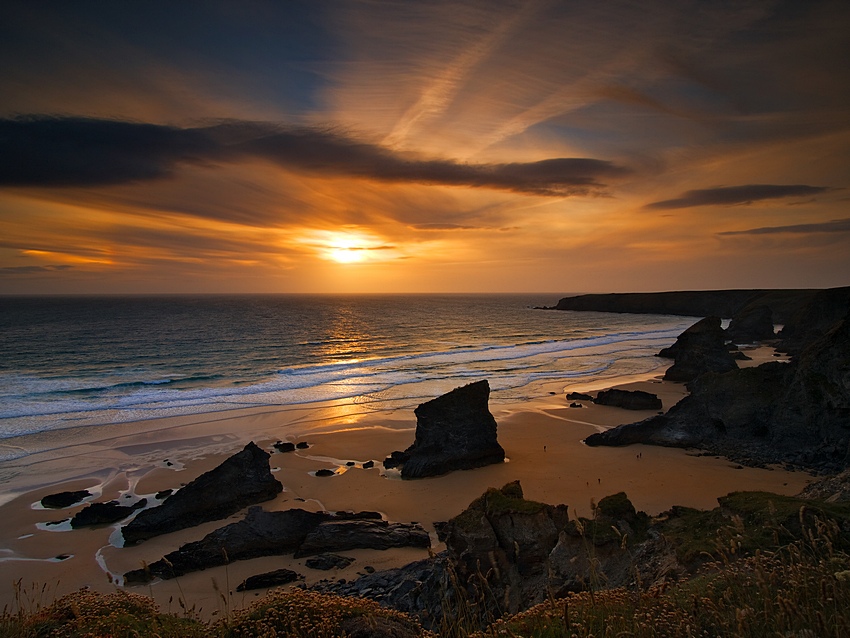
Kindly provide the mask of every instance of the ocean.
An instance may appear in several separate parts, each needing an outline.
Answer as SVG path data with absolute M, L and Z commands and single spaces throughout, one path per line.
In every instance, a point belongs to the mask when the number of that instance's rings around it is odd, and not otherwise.
M 290 405 L 344 398 L 375 410 L 411 407 L 458 386 L 484 378 L 490 381 L 492 401 L 516 401 L 533 395 L 543 381 L 587 382 L 652 372 L 666 364 L 654 355 L 694 321 L 686 317 L 535 310 L 535 306 L 555 305 L 559 295 L 280 295 L 77 297 L 0 298 L 0 439 L 64 428 L 100 425 L 257 406 Z

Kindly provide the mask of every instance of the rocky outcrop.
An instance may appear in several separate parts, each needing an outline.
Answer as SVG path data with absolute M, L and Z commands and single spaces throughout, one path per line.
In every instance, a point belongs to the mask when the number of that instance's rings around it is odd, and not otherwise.
M 664 380 L 688 383 L 706 372 L 726 372 L 737 368 L 737 364 L 726 345 L 726 337 L 719 317 L 706 317 L 684 331 L 673 345 L 660 351 L 657 356 L 674 359 L 674 364 L 665 372 Z
M 371 549 L 384 550 L 395 547 L 416 547 L 425 548 L 430 547 L 430 537 L 421 526 L 387 522 L 382 520 L 343 520 L 325 522 L 310 531 L 295 553 L 296 558 L 330 552 L 357 549 Z
M 698 317 L 717 316 L 729 319 L 749 308 L 760 306 L 769 307 L 777 324 L 786 323 L 796 311 L 810 301 L 818 290 L 777 289 L 770 290 L 675 291 L 671 292 L 591 294 L 562 298 L 553 309 L 562 310 L 649 314 L 663 314 Z
M 144 507 L 148 504 L 146 499 L 142 499 L 130 505 L 122 505 L 117 501 L 113 501 L 102 503 L 92 503 L 75 514 L 71 520 L 71 528 L 76 528 L 105 525 L 115 523 L 124 519 L 131 515 L 135 511 Z
M 744 310 L 733 317 L 726 331 L 726 338 L 736 344 L 748 344 L 773 339 L 775 336 L 772 312 L 767 306 L 756 306 Z
M 291 583 L 299 580 L 303 580 L 303 576 L 292 570 L 283 568 L 276 570 L 256 575 L 249 577 L 236 587 L 236 591 L 239 592 L 259 589 L 268 588 Z
M 347 567 L 354 562 L 354 558 L 331 553 L 322 553 L 306 560 L 304 565 L 311 569 L 326 571 L 333 569 L 341 569 Z
M 50 509 L 60 509 L 69 507 L 78 503 L 93 495 L 87 490 L 81 490 L 77 491 L 67 491 L 48 495 L 42 498 L 40 502 L 43 507 Z
M 566 399 L 572 401 L 579 401 L 583 400 L 588 401 L 594 398 L 590 395 L 585 393 L 577 392 L 571 392 L 566 395 Z
M 660 410 L 662 407 L 662 402 L 657 395 L 643 391 L 630 391 L 617 389 L 601 390 L 593 400 L 594 404 L 621 408 L 631 410 Z
M 327 551 L 341 551 L 351 549 L 384 549 L 403 546 L 426 547 L 431 544 L 428 535 L 419 525 L 381 522 L 380 515 L 371 512 L 359 513 L 345 513 L 311 512 L 299 509 L 271 512 L 264 511 L 260 506 L 251 507 L 244 519 L 213 531 L 199 541 L 188 543 L 145 568 L 129 572 L 124 576 L 127 583 L 145 583 L 156 577 L 168 579 L 230 562 L 272 555 L 293 554 L 300 556 Z M 347 522 L 351 526 L 339 525 Z
M 194 526 L 205 522 L 224 518 L 247 506 L 275 498 L 283 489 L 281 483 L 271 475 L 268 461 L 271 456 L 251 442 L 243 450 L 229 458 L 217 467 L 203 474 L 172 495 L 159 506 L 145 510 L 121 530 L 126 544 L 133 544 L 155 536 Z
M 850 306 L 850 287 L 823 290 L 812 296 L 809 302 L 799 307 L 785 322 L 778 335 L 782 340 L 781 349 L 793 355 L 798 354 L 810 344 L 825 336 L 829 332 L 845 317 Z
M 790 363 L 770 362 L 757 367 L 735 370 L 722 374 L 704 374 L 689 385 L 691 393 L 663 415 L 595 434 L 586 439 L 587 445 L 624 445 L 638 443 L 701 448 L 749 464 L 784 463 L 821 472 L 837 472 L 850 465 L 850 318 L 849 314 L 824 336 L 812 342 Z
M 453 390 L 446 394 L 418 406 L 415 410 L 417 424 L 414 443 L 404 452 L 396 452 L 384 463 L 386 467 L 401 466 L 401 478 L 409 479 L 440 475 L 455 470 L 471 469 L 504 461 L 505 454 L 497 439 L 497 423 L 488 408 L 490 389 L 487 381 L 483 380 Z

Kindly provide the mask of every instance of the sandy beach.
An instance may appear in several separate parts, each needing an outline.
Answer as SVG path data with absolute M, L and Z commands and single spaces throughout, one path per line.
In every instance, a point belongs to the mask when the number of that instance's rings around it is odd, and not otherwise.
M 3 488 L 0 509 L 0 602 L 9 608 L 49 603 L 57 596 L 84 586 L 106 592 L 120 587 L 120 576 L 244 515 L 244 511 L 226 519 L 152 539 L 134 547 L 119 548 L 119 525 L 71 531 L 69 524 L 48 524 L 67 519 L 86 504 L 50 511 L 39 505 L 42 496 L 66 490 L 89 489 L 95 496 L 88 501 L 132 499 L 184 484 L 218 464 L 252 440 L 271 453 L 270 465 L 285 489 L 276 499 L 262 504 L 265 509 L 376 510 L 392 521 L 421 523 L 432 535 L 435 551 L 440 550 L 432 523 L 454 517 L 486 489 L 520 479 L 527 498 L 555 504 L 566 503 L 573 515 L 589 516 L 592 502 L 624 490 L 638 509 L 656 515 L 675 505 L 712 509 L 718 497 L 737 490 L 762 490 L 795 495 L 812 479 L 805 473 L 741 467 L 721 458 L 699 456 L 693 451 L 644 446 L 620 448 L 588 448 L 581 442 L 588 434 L 654 414 L 593 405 L 571 408 L 563 392 L 598 390 L 612 386 L 658 393 L 666 410 L 685 395 L 685 387 L 653 377 L 626 379 L 591 387 L 554 382 L 540 385 L 535 397 L 522 403 L 504 403 L 492 395 L 490 408 L 498 423 L 498 437 L 509 459 L 503 464 L 416 481 L 402 481 L 380 466 L 363 469 L 368 460 L 380 461 L 394 450 L 403 450 L 414 441 L 415 419 L 412 409 L 377 412 L 356 401 L 241 410 L 32 435 L 13 442 L 30 454 L 0 463 Z M 264 591 L 236 593 L 236 586 L 248 576 L 284 567 L 300 572 L 308 584 L 323 579 L 354 578 L 368 566 L 383 570 L 426 557 L 427 550 L 406 549 L 385 551 L 361 550 L 344 553 L 356 559 L 346 570 L 314 571 L 290 556 L 260 558 L 129 589 L 153 596 L 165 610 L 177 610 L 181 598 L 206 619 L 249 602 Z M 273 450 L 277 440 L 309 442 L 310 448 L 286 454 Z M 750 366 L 774 358 L 771 348 L 750 351 Z M 333 477 L 315 477 L 316 469 L 336 469 Z M 16 597 L 16 581 L 29 595 Z

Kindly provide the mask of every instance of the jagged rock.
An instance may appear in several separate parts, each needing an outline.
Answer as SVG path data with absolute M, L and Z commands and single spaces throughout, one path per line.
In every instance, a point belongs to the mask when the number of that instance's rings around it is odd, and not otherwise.
M 66 491 L 49 495 L 42 498 L 40 502 L 43 507 L 50 509 L 58 509 L 70 507 L 93 495 L 87 490 L 80 490 L 78 491 Z
M 616 389 L 610 389 L 599 392 L 593 402 L 593 404 L 616 407 L 632 410 L 660 410 L 663 404 L 657 395 L 643 391 L 631 391 Z
M 838 474 L 822 478 L 808 485 L 799 495 L 801 498 L 821 500 L 827 502 L 845 502 L 850 501 L 850 470 L 846 470 Z
M 726 338 L 736 344 L 752 343 L 775 338 L 772 310 L 766 306 L 749 307 L 733 317 L 726 331 Z
M 426 548 L 430 546 L 430 538 L 426 531 L 418 524 L 391 523 L 381 520 L 341 520 L 324 522 L 310 531 L 295 553 L 296 558 L 323 553 L 356 549 L 374 549 L 383 550 L 395 547 L 417 547 Z
M 306 560 L 305 564 L 308 568 L 325 571 L 333 569 L 341 569 L 347 567 L 354 562 L 354 558 L 331 553 L 323 553 Z
M 409 455 L 407 453 L 399 451 L 394 451 L 383 461 L 383 465 L 385 469 L 392 469 L 398 467 L 404 463 L 405 461 L 409 459 Z
M 590 395 L 585 393 L 577 392 L 571 392 L 566 395 L 567 400 L 583 401 L 581 400 L 588 401 L 594 398 Z
M 824 336 L 846 316 L 850 301 L 850 287 L 843 287 L 818 291 L 807 303 L 800 306 L 785 323 L 778 336 L 782 339 L 781 350 L 791 354 L 798 354 L 808 345 Z
M 304 577 L 296 572 L 288 569 L 280 569 L 249 577 L 239 585 L 235 591 L 239 592 L 272 587 L 290 583 L 299 580 L 303 580 Z
M 674 359 L 674 364 L 665 372 L 664 379 L 679 382 L 689 382 L 707 372 L 726 372 L 737 368 L 737 364 L 725 344 L 726 338 L 719 317 L 706 317 L 684 331 L 673 345 L 660 351 L 657 356 Z
M 414 443 L 402 454 L 401 473 L 402 478 L 409 479 L 440 475 L 454 470 L 471 469 L 504 461 L 505 453 L 497 441 L 497 424 L 488 408 L 490 390 L 488 381 L 484 380 L 454 389 L 446 394 L 418 406 L 415 411 L 417 425 Z
M 270 455 L 251 442 L 243 450 L 227 459 L 217 467 L 203 474 L 172 495 L 159 506 L 144 511 L 122 529 L 125 542 L 131 544 L 162 534 L 197 525 L 204 522 L 224 518 L 249 505 L 272 499 L 283 490 L 281 483 L 271 475 L 268 461 Z
M 720 374 L 704 374 L 690 385 L 691 393 L 665 414 L 589 436 L 586 440 L 587 445 L 622 445 L 644 443 L 680 447 L 699 447 L 749 464 L 784 463 L 819 471 L 834 472 L 844 469 L 850 461 L 850 319 L 849 315 L 825 335 L 813 341 L 790 363 L 773 362 Z
M 128 517 L 135 511 L 144 507 L 148 504 L 146 499 L 142 499 L 129 506 L 120 505 L 118 501 L 112 501 L 104 503 L 93 503 L 84 508 L 75 515 L 71 520 L 71 526 L 76 529 L 82 527 L 103 525 L 115 523 Z
M 366 548 L 382 549 L 405 546 L 423 547 L 429 535 L 418 525 L 389 524 L 380 520 L 380 515 L 371 512 L 347 513 L 309 512 L 301 509 L 267 512 L 257 506 L 250 508 L 244 519 L 213 531 L 201 540 L 186 544 L 145 568 L 127 572 L 124 577 L 127 583 L 145 583 L 156 577 L 168 579 L 230 562 L 266 556 L 294 553 L 298 556 L 308 555 L 319 552 Z M 331 525 L 332 529 L 323 530 L 325 525 Z M 378 521 L 369 517 L 378 515 Z M 340 525 L 349 522 L 350 526 Z

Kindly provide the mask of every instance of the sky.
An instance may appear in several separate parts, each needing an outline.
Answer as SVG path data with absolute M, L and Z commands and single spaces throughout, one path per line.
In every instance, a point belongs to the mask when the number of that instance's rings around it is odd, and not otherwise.
M 11 0 L 0 6 L 0 294 L 452 292 L 611 292 L 738 288 L 819 288 L 850 285 L 850 6 L 846 0 L 767 1 L 428 0 L 28 2 Z

